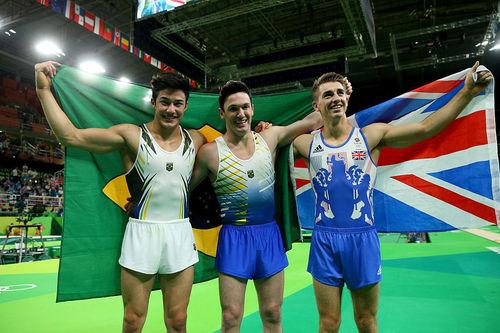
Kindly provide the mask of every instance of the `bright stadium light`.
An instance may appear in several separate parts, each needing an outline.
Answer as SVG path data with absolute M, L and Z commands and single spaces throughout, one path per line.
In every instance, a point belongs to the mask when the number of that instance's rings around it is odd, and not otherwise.
M 84 71 L 89 72 L 87 73 L 100 74 L 105 73 L 105 70 L 103 66 L 97 62 L 91 60 L 89 61 L 85 61 L 81 63 L 80 62 L 79 68 Z
M 126 83 L 130 83 L 131 81 L 130 79 L 124 76 L 123 76 L 119 78 L 119 81 Z
M 46 40 L 39 43 L 35 46 L 35 49 L 40 53 L 44 55 L 57 55 L 55 56 L 60 57 L 65 54 L 63 52 L 54 42 L 47 40 Z
M 15 30 L 11 29 L 9 29 L 10 34 L 11 33 L 14 34 L 17 32 Z

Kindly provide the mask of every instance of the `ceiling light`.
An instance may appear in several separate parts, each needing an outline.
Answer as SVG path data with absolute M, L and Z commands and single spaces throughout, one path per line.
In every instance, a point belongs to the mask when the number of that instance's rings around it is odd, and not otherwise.
M 35 46 L 35 49 L 40 53 L 44 55 L 55 55 L 59 57 L 64 54 L 60 48 L 53 42 L 48 40 L 46 40 L 39 43 Z
M 100 64 L 94 61 L 85 61 L 81 63 L 80 62 L 79 68 L 84 71 L 89 72 L 87 73 L 100 74 L 105 73 L 105 71 L 104 67 Z
M 10 34 L 11 33 L 14 34 L 17 32 L 15 30 L 11 29 L 9 29 Z
M 119 81 L 127 83 L 129 83 L 132 81 L 128 78 L 123 76 L 119 78 Z

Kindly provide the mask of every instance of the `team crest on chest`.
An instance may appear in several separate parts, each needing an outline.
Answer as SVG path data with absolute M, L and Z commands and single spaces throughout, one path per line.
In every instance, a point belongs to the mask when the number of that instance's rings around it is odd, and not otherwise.
M 249 178 L 253 178 L 254 176 L 254 171 L 253 170 L 249 170 L 248 169 L 247 174 Z
M 173 162 L 167 162 L 166 165 L 166 170 L 168 171 L 172 171 L 173 169 Z
M 361 150 L 363 146 L 363 142 L 362 141 L 359 137 L 355 137 L 354 139 L 354 143 L 355 147 L 357 150 Z

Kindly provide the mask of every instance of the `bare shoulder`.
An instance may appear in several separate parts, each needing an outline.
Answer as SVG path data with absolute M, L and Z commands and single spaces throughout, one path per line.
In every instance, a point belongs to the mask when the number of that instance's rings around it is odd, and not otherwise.
M 313 135 L 311 134 L 301 134 L 303 135 L 299 135 L 294 141 L 294 145 L 297 144 L 301 144 L 305 143 L 310 144 L 313 138 Z
M 128 123 L 124 124 L 118 124 L 111 127 L 113 129 L 119 132 L 123 133 L 130 132 L 131 134 L 135 134 L 139 132 L 140 128 L 140 127 L 134 124 L 131 124 Z
M 139 134 L 140 130 L 140 127 L 134 124 L 119 124 L 111 127 L 110 129 L 123 137 L 128 140 L 137 138 Z
M 276 136 L 277 134 L 277 128 L 281 127 L 279 126 L 272 126 L 272 127 L 265 129 L 260 132 L 258 132 L 263 138 L 268 139 L 272 136 Z
M 303 134 L 294 139 L 293 143 L 294 153 L 298 153 L 301 156 L 307 158 L 309 154 L 309 148 L 313 139 L 313 135 L 311 134 Z
M 211 141 L 213 142 L 206 143 L 201 146 L 197 155 L 199 159 L 205 160 L 209 160 L 216 159 L 218 155 L 217 150 L 217 146 L 215 141 Z
M 284 131 L 282 126 L 273 126 L 264 130 L 259 133 L 266 142 L 271 151 L 274 151 L 276 148 L 280 131 Z
M 205 144 L 207 141 L 204 135 L 199 132 L 198 130 L 193 129 L 189 129 L 187 130 L 194 142 L 196 150 L 199 150 L 201 146 Z
M 384 123 L 374 123 L 364 127 L 361 129 L 367 141 L 370 148 L 371 149 L 373 149 L 379 145 L 385 134 L 392 126 L 388 124 Z

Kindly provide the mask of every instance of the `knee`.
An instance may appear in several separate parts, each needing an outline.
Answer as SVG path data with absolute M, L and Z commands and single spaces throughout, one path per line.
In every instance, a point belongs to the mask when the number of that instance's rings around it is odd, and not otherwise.
M 187 313 L 186 310 L 174 309 L 171 310 L 173 311 L 167 311 L 165 318 L 165 323 L 169 331 L 178 332 L 185 332 L 186 330 Z
M 377 327 L 377 321 L 376 314 L 368 313 L 362 313 L 364 314 L 355 315 L 355 321 L 357 326 L 360 331 L 370 331 L 376 327 Z
M 243 315 L 243 310 L 237 307 L 231 306 L 227 306 L 222 309 L 222 322 L 223 326 L 227 328 L 230 327 L 234 327 L 239 326 L 240 323 Z
M 329 314 L 331 315 L 320 315 L 320 332 L 338 332 L 341 323 L 341 319 L 340 316 L 333 315 Z
M 145 311 L 141 311 L 130 307 L 126 307 L 125 309 L 123 321 L 124 329 L 127 332 L 138 332 L 142 326 L 142 324 L 144 321 L 146 316 L 146 312 Z
M 260 310 L 262 319 L 265 322 L 276 324 L 281 322 L 281 304 L 269 304 L 260 308 L 262 309 Z

